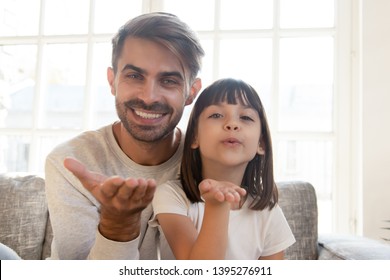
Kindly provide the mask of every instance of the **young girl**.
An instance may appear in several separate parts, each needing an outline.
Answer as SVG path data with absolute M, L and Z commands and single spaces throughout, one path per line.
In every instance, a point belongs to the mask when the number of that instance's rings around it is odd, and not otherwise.
M 222 79 L 212 84 L 201 93 L 195 104 L 188 124 L 181 167 L 180 180 L 168 182 L 158 187 L 153 200 L 154 217 L 150 223 L 153 226 L 159 226 L 176 259 L 283 259 L 285 249 L 296 241 L 278 204 L 278 195 L 273 174 L 273 163 L 271 139 L 265 112 L 258 94 L 251 86 L 240 80 Z

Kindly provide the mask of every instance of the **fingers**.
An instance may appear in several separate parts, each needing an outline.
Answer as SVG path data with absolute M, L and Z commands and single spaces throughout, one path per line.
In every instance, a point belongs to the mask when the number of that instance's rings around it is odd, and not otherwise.
M 73 175 L 77 177 L 83 185 L 86 188 L 91 191 L 97 184 L 100 184 L 104 182 L 107 178 L 105 175 L 94 172 L 89 171 L 85 166 L 85 165 L 76 159 L 75 158 L 67 157 L 64 161 L 63 163 L 66 169 L 67 169 L 74 174 Z
M 123 181 L 121 185 L 118 189 L 116 195 L 117 199 L 124 201 L 129 200 L 137 201 L 142 200 L 150 200 L 153 198 L 154 192 L 156 188 L 156 183 L 153 179 L 147 180 L 142 178 L 138 179 L 130 178 Z
M 87 171 L 85 167 L 82 163 L 75 159 L 70 157 L 66 157 L 64 161 L 64 166 L 78 178 L 81 180 L 81 179 L 85 179 L 87 176 Z
M 156 182 L 153 180 L 129 178 L 125 180 L 119 177 L 111 177 L 100 186 L 100 191 L 101 195 L 99 201 L 102 207 L 104 207 L 118 213 L 134 213 L 143 210 L 152 201 L 156 187 Z
M 215 200 L 219 202 L 225 202 L 234 203 L 239 202 L 246 193 L 245 189 L 242 188 L 232 183 L 228 182 L 218 181 L 207 179 L 200 183 L 199 188 L 200 192 L 202 196 L 205 200 L 210 199 Z
M 156 187 L 156 182 L 152 179 L 139 179 L 131 178 L 125 179 L 118 176 L 114 176 L 108 177 L 102 174 L 88 170 L 85 165 L 76 159 L 75 158 L 67 157 L 63 163 L 65 167 L 77 177 L 85 188 L 90 191 L 93 196 L 98 200 L 102 208 L 118 213 L 132 213 L 141 211 L 152 201 Z
M 114 197 L 118 193 L 121 188 L 122 190 L 125 181 L 124 179 L 118 176 L 115 176 L 111 177 L 106 180 L 99 186 L 100 192 L 105 198 L 110 199 Z

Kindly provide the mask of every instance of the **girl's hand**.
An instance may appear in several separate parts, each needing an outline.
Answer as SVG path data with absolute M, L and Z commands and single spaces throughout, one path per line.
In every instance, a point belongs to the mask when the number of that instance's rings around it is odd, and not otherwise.
M 237 209 L 242 197 L 246 195 L 246 191 L 241 187 L 229 182 L 223 181 L 218 181 L 210 179 L 204 179 L 199 185 L 200 193 L 205 202 L 216 204 L 225 203 L 230 203 L 232 209 Z

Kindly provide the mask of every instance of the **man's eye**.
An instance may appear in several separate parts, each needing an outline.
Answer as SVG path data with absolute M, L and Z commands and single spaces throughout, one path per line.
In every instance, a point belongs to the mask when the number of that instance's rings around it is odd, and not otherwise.
M 163 79 L 162 82 L 162 84 L 167 85 L 175 85 L 179 83 L 174 79 Z
M 127 74 L 126 77 L 132 79 L 141 79 L 141 75 L 140 74 L 132 73 L 131 74 Z

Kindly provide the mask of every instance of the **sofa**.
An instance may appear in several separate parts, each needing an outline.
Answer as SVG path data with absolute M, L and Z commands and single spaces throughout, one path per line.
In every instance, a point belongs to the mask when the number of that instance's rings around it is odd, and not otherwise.
M 301 260 L 328 259 L 338 260 L 349 259 L 390 259 L 390 246 L 381 242 L 362 237 L 347 235 L 334 235 L 318 236 L 317 217 L 318 219 L 316 194 L 313 186 L 307 182 L 291 181 L 293 182 L 281 182 L 277 184 L 279 189 L 279 203 L 296 238 L 296 243 L 286 250 L 285 259 Z M 19 173 L 0 174 L 0 242 L 13 249 L 22 259 L 29 260 L 47 259 L 50 255 L 50 246 L 52 238 L 52 232 L 45 194 L 45 182 L 43 178 L 35 175 Z

